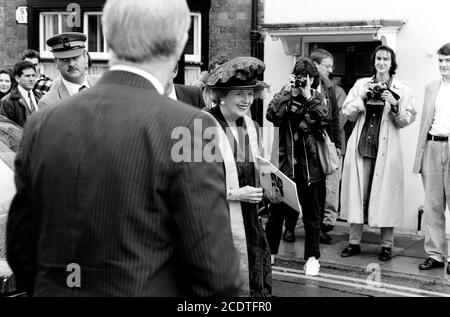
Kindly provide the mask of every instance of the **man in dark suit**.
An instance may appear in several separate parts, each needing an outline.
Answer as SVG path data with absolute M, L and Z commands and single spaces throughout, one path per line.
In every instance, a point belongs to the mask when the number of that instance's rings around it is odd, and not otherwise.
M 182 85 L 173 83 L 173 78 L 177 77 L 178 71 L 178 63 L 174 69 L 172 77 L 167 84 L 165 90 L 165 94 L 172 99 L 180 101 L 188 104 L 200 109 L 202 109 L 206 106 L 201 92 L 200 88 L 193 86 Z
M 34 90 L 33 89 L 35 83 L 36 73 L 35 67 L 30 61 L 22 61 L 14 64 L 14 75 L 17 83 L 5 97 L 3 97 L 0 103 L 0 114 L 6 117 L 18 125 L 23 127 L 26 121 L 31 114 L 37 111 L 37 106 L 38 102 L 41 97 L 40 93 Z
M 155 0 L 137 1 L 107 0 L 103 14 L 104 35 L 111 53 L 111 70 L 102 77 L 95 86 L 38 112 L 25 127 L 23 142 L 16 159 L 16 180 L 17 192 L 10 209 L 7 227 L 7 258 L 20 286 L 35 296 L 236 296 L 242 281 L 239 275 L 239 259 L 232 240 L 222 162 L 210 163 L 185 160 L 178 163 L 172 150 L 179 141 L 173 136 L 177 131 L 190 133 L 192 141 L 187 145 L 202 150 L 208 141 L 193 132 L 201 122 L 203 130 L 214 125 L 207 114 L 163 96 L 163 88 L 168 80 L 185 44 L 190 23 L 189 8 L 184 0 Z

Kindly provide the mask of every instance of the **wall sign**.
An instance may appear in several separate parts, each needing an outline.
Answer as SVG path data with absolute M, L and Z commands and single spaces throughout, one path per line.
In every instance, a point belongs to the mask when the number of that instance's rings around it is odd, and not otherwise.
M 16 20 L 18 24 L 27 24 L 28 22 L 28 16 L 27 7 L 25 6 L 18 6 L 16 10 Z

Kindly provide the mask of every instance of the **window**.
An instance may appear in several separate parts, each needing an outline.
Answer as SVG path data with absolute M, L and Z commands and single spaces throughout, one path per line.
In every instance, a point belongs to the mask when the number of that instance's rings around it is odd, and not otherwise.
M 41 12 L 39 15 L 40 26 L 39 41 L 41 57 L 45 59 L 52 59 L 53 55 L 46 43 L 47 39 L 57 34 L 64 32 L 69 32 L 78 31 L 79 29 L 69 27 L 68 18 L 72 19 L 71 15 L 75 12 L 54 11 L 50 12 Z M 106 42 L 103 36 L 101 20 L 102 15 L 102 11 L 89 11 L 83 13 L 82 26 L 82 30 L 87 36 L 87 41 L 86 46 L 89 53 L 93 60 L 108 60 L 109 56 Z M 189 31 L 189 37 L 185 49 L 185 62 L 192 64 L 201 64 L 201 13 L 194 11 L 191 15 L 191 27 Z
M 185 61 L 193 63 L 201 63 L 201 13 L 191 13 L 191 27 L 189 31 L 189 37 L 185 47 Z
M 46 41 L 53 36 L 60 33 L 65 32 L 71 32 L 75 29 L 68 26 L 67 20 L 71 13 L 69 12 L 42 12 L 39 17 L 40 25 L 40 50 L 41 58 L 53 58 L 53 54 L 51 53 L 50 48 L 46 45 Z
M 48 39 L 57 34 L 64 32 L 72 32 L 77 31 L 75 27 L 70 27 L 68 23 L 68 18 L 73 19 L 69 16 L 75 13 L 67 12 L 41 12 L 39 17 L 40 25 L 40 31 L 39 44 L 41 57 L 44 58 L 52 59 L 53 55 L 46 43 Z M 83 31 L 87 36 L 86 48 L 89 52 L 92 59 L 99 60 L 109 60 L 109 55 L 107 52 L 107 46 L 102 33 L 101 16 L 102 12 L 85 12 L 83 18 Z
M 107 52 L 107 46 L 106 41 L 103 36 L 102 29 L 101 16 L 102 18 L 102 12 L 86 12 L 84 15 L 84 32 L 87 36 L 87 49 L 89 52 L 92 59 L 109 59 L 109 55 Z

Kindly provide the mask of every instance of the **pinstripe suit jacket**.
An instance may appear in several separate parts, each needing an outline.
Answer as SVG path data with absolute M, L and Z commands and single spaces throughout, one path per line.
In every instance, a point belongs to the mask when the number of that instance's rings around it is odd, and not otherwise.
M 12 203 L 7 226 L 7 258 L 20 284 L 38 296 L 236 296 L 240 286 L 238 254 L 233 246 L 222 163 L 176 163 L 171 158 L 171 147 L 179 141 L 170 137 L 176 127 L 193 132 L 195 119 L 203 120 L 203 129 L 215 124 L 197 109 L 159 95 L 150 82 L 140 76 L 122 71 L 110 71 L 92 88 L 38 112 L 26 126 L 22 147 L 17 156 L 16 165 L 16 184 L 18 191 Z M 68 287 L 66 281 L 77 282 L 77 266 L 68 267 L 72 262 L 80 266 L 80 287 Z

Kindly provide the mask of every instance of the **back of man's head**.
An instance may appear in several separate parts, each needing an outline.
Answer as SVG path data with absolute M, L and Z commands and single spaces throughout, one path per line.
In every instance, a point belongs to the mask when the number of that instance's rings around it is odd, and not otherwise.
M 22 77 L 23 71 L 27 69 L 31 69 L 36 70 L 35 66 L 31 62 L 27 61 L 20 61 L 14 65 L 14 76 Z
M 39 52 L 36 51 L 31 49 L 27 49 L 23 51 L 22 55 L 21 60 L 30 59 L 34 59 L 35 57 L 38 61 L 39 62 L 41 61 Z
M 324 59 L 329 58 L 332 60 L 333 60 L 333 55 L 327 51 L 323 49 L 317 49 L 313 51 L 310 56 L 311 60 L 312 60 L 317 63 L 320 64 Z
M 129 0 L 125 1 L 121 0 L 107 0 L 104 7 L 102 20 L 105 39 L 109 47 L 117 59 L 133 63 L 143 63 L 170 57 L 174 57 L 178 58 L 181 54 L 187 39 L 187 32 L 190 26 L 190 14 L 189 9 L 185 0 Z
M 447 43 L 445 44 L 439 49 L 437 53 L 441 55 L 444 55 L 449 56 L 450 54 L 450 43 Z

